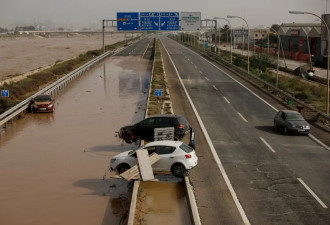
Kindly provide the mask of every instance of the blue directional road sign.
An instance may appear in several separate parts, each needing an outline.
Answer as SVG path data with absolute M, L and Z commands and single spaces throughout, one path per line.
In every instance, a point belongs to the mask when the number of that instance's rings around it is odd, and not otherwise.
M 1 97 L 9 97 L 9 90 L 1 90 Z
M 139 13 L 137 12 L 117 12 L 117 30 L 120 31 L 135 31 L 139 30 Z
M 155 89 L 155 96 L 158 97 L 162 96 L 162 90 L 160 89 Z
M 160 30 L 165 30 L 163 31 L 170 30 L 179 30 L 179 12 L 161 12 L 160 15 Z
M 159 29 L 159 12 L 140 12 L 140 20 L 141 30 L 148 31 L 160 30 Z

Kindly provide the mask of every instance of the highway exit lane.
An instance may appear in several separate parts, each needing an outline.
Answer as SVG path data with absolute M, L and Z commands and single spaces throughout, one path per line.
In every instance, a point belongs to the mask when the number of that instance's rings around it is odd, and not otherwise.
M 163 38 L 162 41 L 169 52 L 193 102 L 211 138 L 213 144 L 223 164 L 247 215 L 252 224 L 264 224 L 277 222 L 279 224 L 326 224 L 330 222 L 329 209 L 323 207 L 301 183 L 297 178 L 301 178 L 320 198 L 326 205 L 330 205 L 329 197 L 330 189 L 330 153 L 305 136 L 284 136 L 273 131 L 272 126 L 272 121 L 275 113 L 274 109 L 219 70 L 194 53 L 168 38 Z

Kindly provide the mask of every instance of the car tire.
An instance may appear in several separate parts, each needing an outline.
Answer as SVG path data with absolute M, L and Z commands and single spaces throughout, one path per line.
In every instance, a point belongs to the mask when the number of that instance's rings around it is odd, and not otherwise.
M 287 127 L 284 127 L 283 132 L 285 135 L 288 135 L 288 131 Z
M 117 166 L 116 171 L 117 169 L 118 174 L 120 174 L 130 169 L 131 167 L 127 164 L 121 164 Z
M 171 169 L 171 173 L 176 177 L 184 177 L 187 173 L 187 171 L 183 164 L 179 163 L 175 163 L 177 164 L 172 165 Z

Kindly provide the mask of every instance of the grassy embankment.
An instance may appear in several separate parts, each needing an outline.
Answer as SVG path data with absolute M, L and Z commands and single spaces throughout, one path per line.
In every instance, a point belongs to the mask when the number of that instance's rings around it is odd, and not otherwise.
M 92 50 L 80 55 L 73 59 L 65 61 L 56 61 L 54 65 L 49 68 L 31 75 L 24 79 L 17 82 L 7 83 L 0 87 L 1 90 L 9 90 L 10 94 L 10 98 L 0 98 L 0 113 L 2 113 L 8 109 L 14 106 L 23 100 L 32 95 L 44 87 L 84 64 L 103 53 L 103 48 L 98 50 Z M 106 51 L 113 50 L 117 49 L 125 44 L 125 40 L 114 44 L 105 46 Z
M 164 104 L 163 112 L 163 114 L 171 114 L 170 107 L 167 103 L 163 102 L 171 99 L 170 98 L 169 92 L 167 88 L 167 84 L 164 70 L 162 58 L 160 50 L 160 45 L 159 41 L 156 41 L 154 60 L 153 73 L 152 75 L 150 85 L 151 83 L 151 89 L 149 98 L 148 111 L 148 115 L 159 114 L 161 114 L 163 105 Z M 158 97 L 155 96 L 155 89 L 161 89 L 162 91 L 162 96 Z

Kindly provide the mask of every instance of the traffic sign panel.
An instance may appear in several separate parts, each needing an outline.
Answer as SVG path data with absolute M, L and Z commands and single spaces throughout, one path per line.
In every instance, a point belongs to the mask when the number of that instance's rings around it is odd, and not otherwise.
M 160 15 L 160 30 L 179 30 L 179 12 L 161 12 Z
M 1 97 L 9 97 L 9 90 L 1 90 Z
M 158 97 L 162 96 L 162 90 L 160 89 L 155 89 L 155 96 Z
M 130 31 L 139 30 L 139 13 L 137 12 L 117 12 L 117 30 L 120 31 Z
M 201 26 L 201 13 L 199 12 L 181 12 L 181 30 L 188 31 L 199 31 Z
M 159 13 L 157 12 L 141 12 L 140 15 L 141 30 L 145 30 L 150 31 L 155 30 L 159 30 Z

